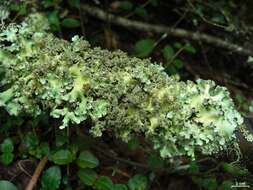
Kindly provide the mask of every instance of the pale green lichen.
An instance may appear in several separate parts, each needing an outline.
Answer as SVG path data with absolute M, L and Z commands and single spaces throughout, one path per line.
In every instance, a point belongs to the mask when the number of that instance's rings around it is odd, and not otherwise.
M 246 124 L 244 124 L 240 126 L 239 129 L 239 130 L 245 139 L 245 140 L 249 142 L 253 142 L 253 136 L 252 132 L 249 132 L 251 131 L 247 128 Z
M 161 66 L 153 64 L 148 60 L 143 60 L 136 58 L 131 58 L 121 51 L 112 52 L 98 48 L 91 48 L 87 42 L 76 36 L 69 42 L 60 39 L 47 32 L 48 24 L 43 16 L 36 14 L 31 16 L 20 25 L 10 25 L 0 32 L 0 68 L 5 77 L 1 80 L 0 106 L 4 107 L 12 115 L 29 115 L 35 117 L 46 111 L 50 112 L 51 117 L 62 120 L 61 128 L 87 121 L 92 121 L 93 126 L 89 131 L 96 136 L 101 136 L 105 130 L 113 131 L 115 135 L 123 140 L 127 141 L 137 134 L 142 134 L 153 143 L 155 149 L 159 150 L 162 157 L 169 157 L 185 155 L 194 158 L 197 153 L 209 155 L 217 153 L 234 143 L 235 137 L 234 131 L 243 123 L 243 119 L 236 110 L 227 90 L 223 87 L 217 86 L 214 82 L 207 80 L 199 80 L 195 83 L 190 81 L 182 83 L 177 76 L 169 77 Z

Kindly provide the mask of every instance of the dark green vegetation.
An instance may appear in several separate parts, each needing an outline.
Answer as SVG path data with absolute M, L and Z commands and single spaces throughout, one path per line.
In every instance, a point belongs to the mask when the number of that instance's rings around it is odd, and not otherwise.
M 34 1 L 16 2 L 7 1 L 1 8 L 2 27 L 0 37 L 1 84 L 0 89 L 0 138 L 1 142 L 0 157 L 0 189 L 16 189 L 15 185 L 20 189 L 87 189 L 110 190 L 124 189 L 135 190 L 158 189 L 232 189 L 232 186 L 252 186 L 251 144 L 243 139 L 239 128 L 243 121 L 240 115 L 250 117 L 251 84 L 249 78 L 251 65 L 250 48 L 240 42 L 251 34 L 247 21 L 243 16 L 247 13 L 247 8 L 240 15 L 236 14 L 237 5 L 232 1 L 209 2 L 195 1 L 156 1 L 152 0 L 135 3 L 130 1 L 115 1 L 104 3 L 98 1 L 90 2 L 93 7 L 90 12 L 86 2 L 74 1 L 57 1 L 45 0 L 38 2 Z M 93 46 L 98 45 L 108 49 L 122 49 L 137 57 L 143 58 L 151 56 L 154 61 L 163 61 L 163 67 L 153 64 L 148 60 L 131 58 L 121 51 L 112 52 L 98 48 L 91 48 L 87 41 L 74 35 L 84 36 Z M 199 78 L 212 79 L 229 90 L 233 96 L 241 115 L 235 109 L 229 94 L 225 88 L 215 85 L 212 81 L 183 82 L 171 74 L 179 74 L 183 80 Z M 140 22 L 170 26 L 170 30 L 153 31 L 151 24 L 140 33 Z M 192 33 L 186 32 L 198 30 L 198 34 L 209 33 L 208 37 L 191 37 Z M 108 20 L 103 10 L 123 17 L 123 20 L 112 17 Z M 180 30 L 171 30 L 180 27 L 186 29 L 185 35 L 179 35 Z M 36 168 L 36 174 L 42 174 L 37 178 L 30 178 Z M 46 17 L 36 14 L 28 16 L 32 13 L 42 12 Z M 133 20 L 141 21 L 136 25 L 130 25 Z M 250 120 L 246 120 L 246 126 L 250 127 Z M 242 73 L 247 71 L 247 79 Z M 241 39 L 236 41 L 235 34 Z M 221 40 L 226 37 L 226 44 Z M 243 50 L 237 48 L 239 43 Z M 129 30 L 125 23 L 133 29 Z M 237 141 L 241 147 L 240 153 Z M 30 183 L 34 181 L 35 187 Z

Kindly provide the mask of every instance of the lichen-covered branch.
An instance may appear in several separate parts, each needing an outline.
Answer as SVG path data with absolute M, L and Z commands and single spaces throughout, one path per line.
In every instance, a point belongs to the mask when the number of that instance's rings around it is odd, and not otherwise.
M 215 85 L 214 81 L 204 80 L 199 80 L 195 83 L 190 81 L 181 82 L 177 76 L 169 77 L 161 66 L 153 64 L 147 59 L 131 58 L 121 51 L 112 52 L 98 48 L 91 48 L 88 42 L 77 36 L 73 37 L 72 42 L 65 41 L 56 37 L 49 33 L 47 20 L 39 14 L 32 15 L 20 25 L 10 25 L 0 32 L 0 69 L 4 76 L 0 82 L 0 106 L 4 107 L 11 115 L 19 116 L 26 115 L 35 117 L 44 112 L 49 112 L 52 118 L 57 118 L 62 121 L 61 129 L 71 125 L 89 121 L 93 122 L 89 132 L 95 136 L 101 136 L 105 130 L 113 131 L 115 135 L 123 140 L 127 141 L 137 134 L 142 134 L 153 144 L 155 149 L 159 150 L 162 157 L 169 157 L 185 155 L 194 158 L 197 153 L 208 155 L 217 153 L 234 143 L 235 137 L 234 131 L 242 124 L 243 119 L 236 110 L 227 90 L 223 87 Z

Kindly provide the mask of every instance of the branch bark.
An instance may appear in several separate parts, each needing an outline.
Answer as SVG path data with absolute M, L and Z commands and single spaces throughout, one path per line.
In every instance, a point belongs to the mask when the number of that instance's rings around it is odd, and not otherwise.
M 39 163 L 31 179 L 25 189 L 26 190 L 33 190 L 33 189 L 37 182 L 41 173 L 43 170 L 48 160 L 48 158 L 46 155 Z
M 131 20 L 118 16 L 116 16 L 110 13 L 108 13 L 96 7 L 85 4 L 81 4 L 81 9 L 88 14 L 101 20 L 109 22 L 113 24 L 121 26 L 129 29 L 133 29 L 143 31 L 147 31 L 157 33 L 167 33 L 168 35 L 180 38 L 184 38 L 189 39 L 195 41 L 201 41 L 217 47 L 220 47 L 239 54 L 247 56 L 251 56 L 253 55 L 253 51 L 249 49 L 244 47 L 227 41 L 220 38 L 216 37 L 203 33 L 188 31 L 184 29 L 178 28 L 174 28 L 161 25 L 155 25 L 138 21 L 135 21 Z

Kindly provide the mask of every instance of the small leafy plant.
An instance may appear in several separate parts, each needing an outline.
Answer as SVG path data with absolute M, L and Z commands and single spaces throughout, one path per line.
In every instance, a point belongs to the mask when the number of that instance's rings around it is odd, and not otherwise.
M 0 158 L 0 160 L 3 164 L 8 165 L 13 161 L 14 157 L 13 150 L 14 152 L 14 146 L 12 140 L 9 138 L 8 138 L 4 140 L 0 146 L 1 153 Z

